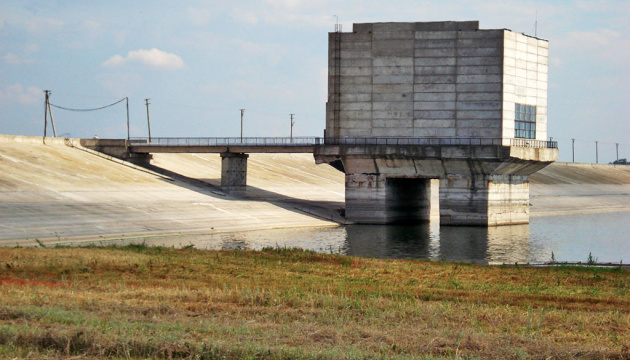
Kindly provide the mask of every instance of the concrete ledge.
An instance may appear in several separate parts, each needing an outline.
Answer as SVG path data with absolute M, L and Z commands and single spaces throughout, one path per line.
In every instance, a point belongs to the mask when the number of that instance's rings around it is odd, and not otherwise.
M 39 144 L 60 145 L 64 145 L 67 141 L 78 142 L 80 141 L 80 139 L 70 138 L 50 137 L 34 136 L 10 135 L 4 135 L 0 134 L 0 142 L 26 143 L 31 144 Z

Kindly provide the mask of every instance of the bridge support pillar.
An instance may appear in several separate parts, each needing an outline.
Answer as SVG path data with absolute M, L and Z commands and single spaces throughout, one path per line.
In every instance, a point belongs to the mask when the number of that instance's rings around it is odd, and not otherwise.
M 151 161 L 153 157 L 152 154 L 135 153 L 131 153 L 127 156 L 129 156 L 127 160 L 128 161 L 136 165 L 146 167 L 150 165 L 150 161 Z
M 440 225 L 477 226 L 489 226 L 519 224 L 529 224 L 529 175 L 477 175 L 448 175 L 440 180 Z
M 428 222 L 430 218 L 430 179 L 414 178 L 388 178 L 381 174 L 346 174 L 346 188 L 345 192 L 346 202 L 346 219 L 351 222 L 366 224 L 384 224 Z
M 220 154 L 222 159 L 221 186 L 222 190 L 229 193 L 246 191 L 247 175 L 247 159 L 249 155 L 242 153 L 225 152 Z

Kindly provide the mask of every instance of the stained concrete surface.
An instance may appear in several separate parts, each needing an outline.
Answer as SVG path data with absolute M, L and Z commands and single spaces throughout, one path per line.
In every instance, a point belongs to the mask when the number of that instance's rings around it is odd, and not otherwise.
M 332 226 L 337 224 L 324 218 L 340 220 L 338 212 L 344 205 L 344 174 L 327 165 L 315 165 L 311 154 L 250 154 L 248 161 L 248 189 L 244 196 L 231 196 L 220 191 L 221 160 L 218 154 L 156 154 L 152 163 L 156 166 L 198 181 L 187 181 L 123 163 L 76 147 L 79 141 L 49 140 L 44 145 L 41 138 L 0 135 L 0 246 L 35 245 L 37 240 L 47 244 L 127 238 L 162 237 L 180 238 L 183 246 L 190 239 L 218 233 L 260 229 L 315 226 Z M 630 210 L 630 166 L 621 166 L 556 163 L 531 176 L 531 210 L 533 216 L 577 212 Z M 431 199 L 437 199 L 434 191 Z
M 530 200 L 532 216 L 556 215 L 563 214 L 630 210 L 630 166 L 624 165 L 592 164 L 554 163 L 530 176 Z
M 209 186 L 200 186 L 135 167 L 129 167 L 78 148 L 68 146 L 62 141 L 47 140 L 47 146 L 41 143 L 42 138 L 17 138 L 0 136 L 0 246 L 35 245 L 37 239 L 44 243 L 170 235 L 175 236 L 182 234 L 201 236 L 212 233 L 281 227 L 330 226 L 335 224 L 320 217 L 335 216 L 337 208 L 343 208 L 343 174 L 326 165 L 316 166 L 310 154 L 282 156 L 282 161 L 274 155 L 251 155 L 250 174 L 251 194 L 244 198 L 227 195 L 214 185 L 220 184 L 220 157 L 216 155 L 205 158 L 194 155 L 156 157 L 156 165 L 172 166 L 172 170 L 209 181 Z

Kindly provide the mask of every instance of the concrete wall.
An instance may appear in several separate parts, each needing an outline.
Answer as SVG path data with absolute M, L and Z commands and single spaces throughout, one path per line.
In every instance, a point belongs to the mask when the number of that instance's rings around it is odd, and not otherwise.
M 406 23 L 378 23 L 354 24 L 353 33 L 330 33 L 329 38 L 329 101 L 327 105 L 327 137 L 413 137 L 514 138 L 514 102 L 538 107 L 537 139 L 546 140 L 547 102 L 547 65 L 548 45 L 546 41 L 505 30 L 479 30 L 478 21 L 464 22 Z
M 504 138 L 514 138 L 514 113 L 515 103 L 537 106 L 536 121 L 536 140 L 547 140 L 547 94 L 548 72 L 548 41 L 509 31 L 504 31 L 503 88 L 503 130 Z

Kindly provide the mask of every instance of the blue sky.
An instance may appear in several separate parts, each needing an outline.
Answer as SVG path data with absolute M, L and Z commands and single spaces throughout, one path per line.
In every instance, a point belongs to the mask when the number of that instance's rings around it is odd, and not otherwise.
M 245 108 L 244 136 L 289 136 L 290 114 L 295 113 L 294 136 L 321 136 L 324 128 L 327 73 L 327 33 L 334 30 L 336 15 L 345 31 L 350 31 L 354 22 L 479 20 L 482 29 L 505 28 L 532 35 L 538 19 L 537 36 L 550 41 L 549 98 L 549 134 L 560 144 L 560 161 L 571 161 L 571 138 L 576 138 L 576 162 L 595 162 L 595 141 L 599 141 L 599 160 L 606 163 L 615 159 L 615 143 L 620 143 L 620 157 L 630 157 L 630 89 L 630 36 L 630 1 L 492 1 L 488 0 L 428 1 L 395 0 L 383 1 L 281 0 L 233 1 L 25 1 L 1 0 L 0 8 L 0 134 L 39 135 L 43 133 L 44 89 L 52 90 L 51 103 L 65 107 L 88 108 L 103 106 L 128 96 L 132 137 L 147 135 L 145 98 L 150 98 L 151 131 L 153 136 L 238 136 L 240 132 L 240 109 Z M 52 108 L 58 134 L 73 137 L 125 138 L 127 134 L 124 102 L 105 110 L 79 113 Z

